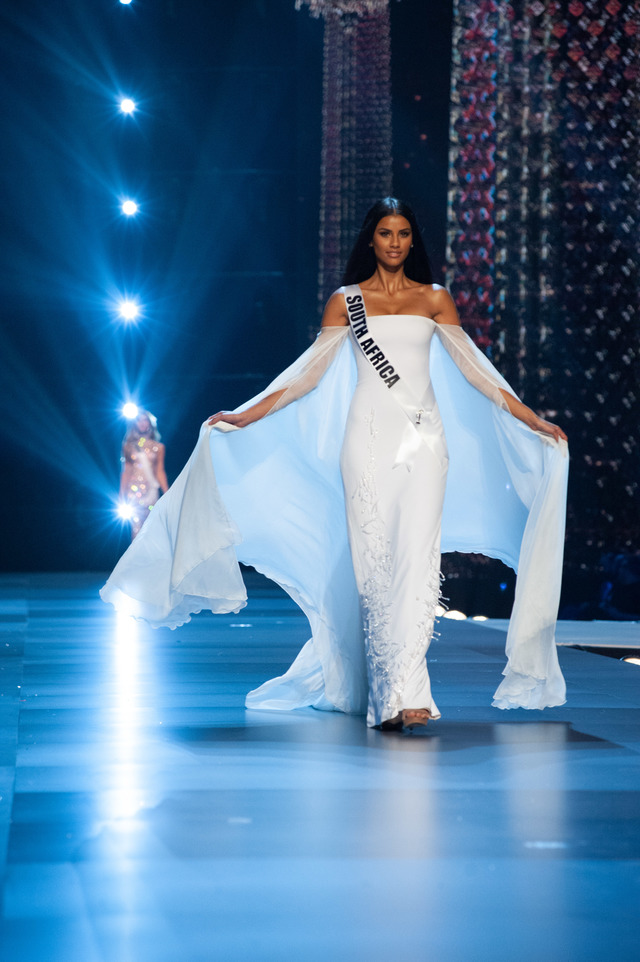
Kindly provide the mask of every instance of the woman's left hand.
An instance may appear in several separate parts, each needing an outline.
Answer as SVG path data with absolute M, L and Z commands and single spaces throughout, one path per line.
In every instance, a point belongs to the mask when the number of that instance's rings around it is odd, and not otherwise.
M 565 432 L 559 426 L 536 415 L 532 412 L 533 416 L 530 421 L 529 426 L 534 430 L 552 437 L 553 439 L 557 441 L 561 440 L 568 441 L 568 438 Z
M 530 408 L 506 390 L 501 389 L 501 393 L 511 414 L 520 420 L 534 431 L 542 433 L 551 437 L 556 441 L 562 440 L 568 441 L 566 433 L 558 426 L 540 417 Z

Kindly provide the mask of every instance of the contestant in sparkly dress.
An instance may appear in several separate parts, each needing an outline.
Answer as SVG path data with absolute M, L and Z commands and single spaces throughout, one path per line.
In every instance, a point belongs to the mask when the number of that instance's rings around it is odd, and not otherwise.
M 164 466 L 165 445 L 161 443 L 156 420 L 150 412 L 141 410 L 126 433 L 122 447 L 122 470 L 120 484 L 120 501 L 131 508 L 132 512 L 130 516 L 132 539 L 135 538 L 159 497 L 159 491 L 166 492 L 169 488 Z

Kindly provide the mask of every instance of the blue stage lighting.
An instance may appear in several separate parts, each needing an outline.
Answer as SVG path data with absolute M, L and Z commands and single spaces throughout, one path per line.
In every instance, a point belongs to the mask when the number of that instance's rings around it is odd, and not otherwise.
M 136 105 L 134 101 L 130 98 L 123 98 L 120 102 L 120 109 L 123 113 L 128 114 L 134 113 L 136 109 Z
M 123 520 L 131 520 L 134 512 L 133 506 L 129 504 L 125 503 L 120 503 L 117 508 L 117 513 L 119 517 Z
M 123 213 L 128 216 L 133 216 L 138 212 L 139 208 L 137 203 L 131 199 L 127 199 L 122 203 L 121 208 Z
M 127 321 L 133 321 L 137 319 L 140 313 L 140 309 L 136 302 L 129 300 L 124 300 L 120 302 L 118 309 L 120 317 Z
M 121 411 L 122 414 L 126 419 L 131 420 L 135 419 L 138 415 L 139 410 L 137 405 L 133 402 L 130 401 L 123 404 Z
M 128 5 L 133 1 L 131 0 L 120 0 L 120 3 L 124 5 Z

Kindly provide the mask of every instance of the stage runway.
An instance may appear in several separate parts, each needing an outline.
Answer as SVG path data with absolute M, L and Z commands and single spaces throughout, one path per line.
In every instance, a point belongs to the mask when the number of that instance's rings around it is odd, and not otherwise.
M 366 729 L 363 718 L 308 710 L 291 713 L 245 712 L 244 693 L 285 668 L 307 637 L 305 618 L 282 593 L 253 576 L 250 605 L 236 616 L 201 615 L 179 631 L 155 630 L 119 617 L 97 599 L 98 575 L 1 576 L 0 581 L 0 850 L 5 868 L 0 958 L 4 962 L 204 962 L 319 960 L 462 962 L 638 960 L 640 951 L 640 667 L 564 646 L 559 653 L 568 686 L 568 705 L 540 713 L 498 711 L 489 706 L 504 663 L 502 626 L 444 621 L 429 654 L 434 694 L 444 717 L 420 734 L 388 734 Z M 611 623 L 600 630 L 613 640 L 633 638 L 633 627 Z M 567 629 L 572 639 L 582 637 L 579 623 Z

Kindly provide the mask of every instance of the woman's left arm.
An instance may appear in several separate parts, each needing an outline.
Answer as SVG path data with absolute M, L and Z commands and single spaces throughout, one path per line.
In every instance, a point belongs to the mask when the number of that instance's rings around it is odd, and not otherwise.
M 497 375 L 487 358 L 479 351 L 462 329 L 454 301 L 445 288 L 435 285 L 430 294 L 430 315 L 437 324 L 441 334 L 441 340 L 450 355 L 469 382 L 487 396 L 507 409 L 515 417 L 520 420 L 533 430 L 547 435 L 557 440 L 567 440 L 567 434 L 558 426 L 542 418 L 509 391 L 504 389 L 495 377 L 491 377 L 488 370 L 482 368 L 489 367 Z
M 565 432 L 558 426 L 540 417 L 531 409 L 522 402 L 506 391 L 501 388 L 501 393 L 506 402 L 509 410 L 512 415 L 520 420 L 533 430 L 551 436 L 557 441 L 561 439 L 567 441 L 568 438 Z
M 164 444 L 159 444 L 158 448 L 156 466 L 156 478 L 163 493 L 166 493 L 169 487 L 164 465 L 164 460 L 165 448 Z

